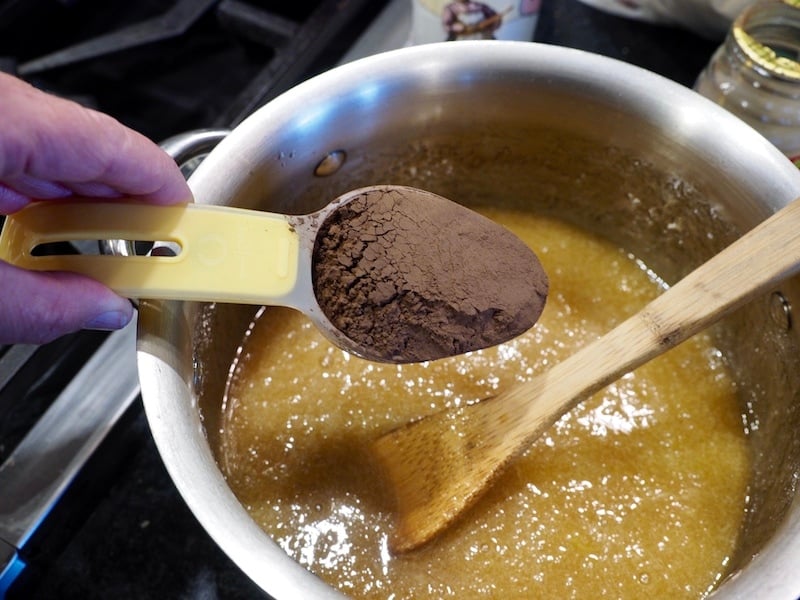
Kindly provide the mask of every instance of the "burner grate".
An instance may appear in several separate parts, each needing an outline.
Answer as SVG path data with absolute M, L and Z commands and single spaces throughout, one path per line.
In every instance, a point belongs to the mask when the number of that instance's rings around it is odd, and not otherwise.
M 0 5 L 0 69 L 14 73 L 42 88 L 106 112 L 158 142 L 188 129 L 235 126 L 249 113 L 303 79 L 335 65 L 360 32 L 376 17 L 387 1 L 346 0 L 288 3 L 247 0 L 152 0 L 134 3 L 75 0 L 63 3 L 36 1 L 29 3 L 40 8 L 41 15 L 8 0 Z M 1 18 L 12 6 L 21 14 L 17 22 Z

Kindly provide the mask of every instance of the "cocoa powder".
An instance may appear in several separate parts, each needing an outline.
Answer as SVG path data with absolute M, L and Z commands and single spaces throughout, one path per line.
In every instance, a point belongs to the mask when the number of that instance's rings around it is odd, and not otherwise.
M 319 306 L 331 322 L 350 339 L 372 348 L 376 354 L 392 362 L 417 362 L 455 355 L 501 343 L 524 332 L 534 324 L 543 310 L 548 290 L 548 279 L 535 253 L 508 230 L 490 220 L 440 196 L 408 188 L 380 188 L 365 192 L 333 212 L 319 228 L 313 255 L 313 286 Z

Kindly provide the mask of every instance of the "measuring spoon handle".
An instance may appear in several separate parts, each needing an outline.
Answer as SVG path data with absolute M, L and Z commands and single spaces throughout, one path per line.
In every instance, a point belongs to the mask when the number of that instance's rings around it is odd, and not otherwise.
M 300 246 L 298 234 L 283 215 L 236 208 L 195 204 L 160 206 L 123 201 L 107 202 L 69 200 L 34 203 L 7 217 L 0 238 L 0 259 L 25 269 L 43 271 L 71 271 L 96 279 L 122 295 L 131 298 L 170 299 L 258 304 L 283 304 L 297 284 Z M 180 248 L 176 256 L 56 255 L 36 255 L 36 248 L 45 244 L 83 240 L 118 240 L 172 242 Z

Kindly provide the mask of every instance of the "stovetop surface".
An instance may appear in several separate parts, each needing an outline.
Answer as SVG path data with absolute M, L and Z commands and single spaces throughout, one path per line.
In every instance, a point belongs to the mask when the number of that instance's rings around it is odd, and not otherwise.
M 296 0 L 290 3 L 261 0 L 138 0 L 132 3 L 119 0 L 0 0 L 0 69 L 19 75 L 37 86 L 109 113 L 157 142 L 178 133 L 197 128 L 234 126 L 257 107 L 302 79 L 333 66 L 365 24 L 372 20 L 387 0 Z
M 45 552 L 26 569 L 25 576 L 10 590 L 9 598 L 134 598 L 249 599 L 266 597 L 219 549 L 198 524 L 173 485 L 162 464 L 147 427 L 140 401 L 136 401 L 101 452 L 114 458 L 104 466 L 86 470 L 70 489 L 72 500 L 60 514 L 54 514 Z M 683 30 L 640 23 L 605 14 L 573 0 L 544 0 L 534 40 L 596 52 L 647 68 L 690 87 L 720 41 L 705 40 Z M 89 80 L 68 81 L 68 76 L 48 80 L 56 91 L 74 95 L 76 89 L 93 96 L 91 101 L 155 139 L 200 126 L 219 126 L 241 118 L 224 106 L 208 107 L 217 100 L 179 93 L 183 106 L 170 119 L 153 119 L 153 98 L 143 89 L 140 96 L 128 99 L 139 109 L 132 111 L 104 98 L 102 86 L 111 83 L 126 59 L 119 57 L 97 61 L 96 72 Z M 100 34 L 105 26 L 98 15 L 93 22 L 88 0 L 84 20 L 49 24 L 41 29 L 41 36 L 49 36 L 47 45 L 5 38 L 0 44 L 0 57 L 8 54 L 7 47 L 17 45 L 31 50 L 6 67 L 8 71 L 27 65 L 30 80 L 39 79 L 29 61 L 43 55 L 43 49 L 63 47 L 60 28 L 81 26 Z M 273 50 L 260 45 L 231 46 L 227 51 L 240 54 L 235 58 L 248 65 L 245 74 L 231 75 L 225 101 L 230 102 L 251 75 L 259 73 L 259 59 Z M 156 13 L 164 2 L 128 2 L 130 10 Z M 169 75 L 179 91 L 183 72 L 177 63 Z M 184 51 L 178 43 L 168 45 L 176 62 Z M 136 67 L 126 66 L 127 76 L 146 78 Z M 224 45 L 227 40 L 216 40 L 208 33 L 207 45 Z M 0 23 L 11 14 L 0 11 Z M 18 11 L 26 3 L 12 2 Z M 35 18 L 28 12 L 18 18 Z M 198 29 L 203 32 L 202 16 Z

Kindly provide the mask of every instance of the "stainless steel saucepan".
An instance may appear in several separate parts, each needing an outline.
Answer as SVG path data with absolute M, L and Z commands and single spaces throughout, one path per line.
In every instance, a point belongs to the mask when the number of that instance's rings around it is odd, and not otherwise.
M 678 84 L 632 66 L 584 52 L 523 42 L 463 42 L 402 49 L 339 67 L 302 84 L 269 103 L 235 129 L 212 151 L 189 181 L 198 201 L 300 214 L 313 211 L 345 191 L 367 185 L 389 183 L 419 187 L 471 205 L 497 205 L 552 214 L 592 229 L 637 254 L 668 281 L 675 281 L 800 193 L 800 172 L 762 137 L 723 109 Z M 228 370 L 254 308 L 171 302 L 141 302 L 138 352 L 141 384 L 148 419 L 163 460 L 183 497 L 207 531 L 244 572 L 274 598 L 337 597 L 336 593 L 292 560 L 253 522 L 228 487 L 213 456 L 223 390 Z M 789 599 L 800 597 L 800 511 L 796 490 L 800 466 L 800 347 L 793 310 L 800 305 L 800 282 L 791 281 L 736 313 L 715 331 L 718 345 L 728 354 L 735 369 L 754 454 L 750 504 L 729 576 L 713 597 Z

